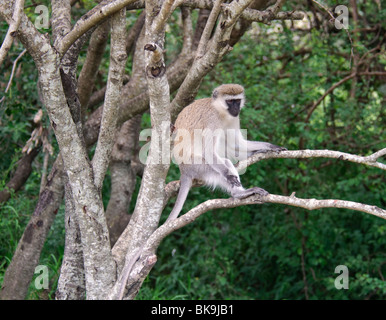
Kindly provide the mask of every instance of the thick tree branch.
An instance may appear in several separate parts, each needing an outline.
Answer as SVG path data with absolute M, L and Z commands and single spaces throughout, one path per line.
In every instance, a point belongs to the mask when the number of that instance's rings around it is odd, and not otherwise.
M 133 164 L 138 161 L 139 141 L 140 126 L 142 117 L 138 115 L 123 124 L 117 137 L 112 153 L 110 166 L 111 180 L 111 187 L 110 198 L 106 210 L 106 215 L 109 231 L 111 245 L 113 246 L 129 222 L 130 216 L 128 213 L 129 207 L 136 183 L 137 169 Z
M 103 55 L 106 45 L 110 28 L 109 22 L 108 21 L 98 26 L 96 30 L 92 34 L 89 45 L 87 51 L 87 55 L 81 71 L 79 75 L 78 82 L 77 90 L 81 106 L 81 112 L 82 118 L 84 118 L 86 109 L 91 96 L 97 74 Z M 104 92 L 103 95 L 104 98 Z
M 164 28 L 167 22 L 171 15 L 174 11 L 183 1 L 184 0 L 164 0 L 160 9 L 158 13 L 154 14 L 155 18 L 153 22 L 151 24 L 151 32 L 157 34 L 161 32 Z M 155 12 L 159 9 L 155 7 Z
M 86 297 L 85 272 L 84 267 L 84 262 L 81 234 L 75 211 L 75 206 L 71 189 L 67 177 L 64 177 L 65 181 L 65 247 L 63 259 L 60 271 L 60 275 L 57 288 L 55 295 L 55 300 L 84 300 Z
M 52 33 L 54 47 L 58 45 L 63 37 L 71 30 L 71 8 L 70 1 L 66 0 L 51 0 L 52 11 L 51 23 L 52 29 Z
M 126 261 L 132 260 L 132 253 L 139 251 L 143 244 L 156 228 L 163 209 L 165 181 L 170 162 L 170 150 L 164 150 L 168 148 L 160 148 L 159 141 L 155 136 L 159 137 L 166 142 L 165 145 L 170 145 L 170 114 L 168 108 L 170 101 L 170 91 L 163 54 L 163 50 L 165 33 L 165 29 L 163 25 L 166 20 L 165 8 L 170 7 L 167 11 L 171 11 L 175 2 L 174 0 L 162 2 L 156 0 L 147 2 L 146 19 L 145 55 L 146 67 L 145 66 L 150 106 L 150 110 L 153 138 L 151 141 L 149 154 L 143 176 L 140 190 L 137 201 L 136 206 L 129 224 L 125 231 L 131 234 L 130 242 L 127 247 L 126 257 Z M 121 299 L 123 294 L 129 273 L 126 269 L 123 269 L 110 295 L 114 299 Z M 162 4 L 161 10 L 159 16 L 154 17 L 152 12 L 156 11 L 160 4 Z M 165 130 L 165 123 L 169 130 Z
M 121 91 L 123 83 L 123 75 L 127 56 L 126 51 L 126 39 L 125 34 L 126 10 L 124 8 L 113 16 L 111 20 L 111 48 L 109 72 L 101 125 L 98 142 L 92 163 L 93 167 L 95 185 L 99 190 L 102 186 L 103 181 L 109 162 L 112 149 L 114 144 L 117 131 L 118 114 Z
M 67 104 L 66 98 L 64 94 L 59 70 L 60 64 L 60 55 L 52 48 L 48 39 L 37 31 L 27 17 L 23 13 L 18 35 L 21 41 L 33 58 L 39 71 L 39 81 L 44 102 L 49 115 L 51 124 L 57 139 L 63 160 L 65 171 L 68 176 L 74 199 L 75 209 L 81 232 L 82 238 L 86 276 L 87 293 L 90 300 L 100 297 L 102 288 L 110 287 L 115 278 L 115 264 L 112 257 L 102 200 L 93 180 L 92 169 L 88 160 L 87 151 L 78 132 Z M 7 0 L 0 3 L 0 15 L 9 18 L 11 3 Z M 78 157 L 75 162 L 73 158 L 75 153 Z M 94 268 L 94 264 L 98 264 L 99 268 Z M 71 44 L 78 39 L 74 38 Z
M 216 0 L 212 10 L 211 11 L 208 19 L 204 29 L 199 43 L 198 46 L 196 54 L 196 59 L 199 59 L 205 55 L 206 49 L 207 43 L 208 43 L 215 24 L 217 20 L 219 14 L 221 10 L 221 6 L 224 1 L 225 0 Z
M 304 14 L 301 12 L 279 12 L 275 14 L 271 13 L 273 12 L 268 10 L 262 11 L 250 9 L 246 8 L 243 12 L 241 16 L 244 19 L 248 21 L 253 21 L 267 23 L 272 20 L 301 20 L 304 18 Z
M 181 10 L 182 19 L 183 23 L 183 46 L 180 55 L 183 56 L 187 56 L 192 53 L 191 52 L 193 49 L 193 28 L 192 23 L 191 10 L 190 8 L 182 7 Z

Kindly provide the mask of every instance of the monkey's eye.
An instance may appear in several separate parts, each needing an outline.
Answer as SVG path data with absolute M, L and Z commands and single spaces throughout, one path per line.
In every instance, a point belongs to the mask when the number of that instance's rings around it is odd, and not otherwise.
M 241 99 L 229 99 L 231 100 L 226 100 L 227 106 L 230 108 L 234 108 L 234 107 L 238 108 L 240 107 L 240 103 Z

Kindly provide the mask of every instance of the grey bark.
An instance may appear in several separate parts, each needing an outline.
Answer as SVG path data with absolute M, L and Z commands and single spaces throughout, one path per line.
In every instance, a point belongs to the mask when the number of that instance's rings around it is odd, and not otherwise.
M 102 60 L 103 54 L 105 50 L 109 32 L 110 28 L 109 22 L 107 21 L 99 26 L 93 33 L 90 39 L 90 42 L 88 47 L 86 59 L 79 75 L 77 90 L 79 97 L 80 103 L 82 107 L 82 118 L 84 118 L 86 109 L 91 96 L 99 67 Z
M 65 189 L 65 203 L 66 207 L 65 214 L 65 250 L 62 264 L 55 298 L 58 300 L 84 300 L 86 296 L 85 276 L 83 262 L 83 254 L 81 236 L 77 219 L 75 213 L 75 208 L 73 200 L 72 192 L 67 179 L 66 178 Z
M 96 148 L 92 163 L 95 184 L 97 189 L 101 189 L 106 171 L 108 166 L 118 127 L 119 108 L 119 104 L 121 97 L 121 91 L 123 83 L 123 75 L 127 57 L 125 43 L 125 26 L 126 10 L 123 9 L 111 17 L 111 38 L 110 61 L 108 79 L 100 131 Z
M 133 192 L 136 184 L 137 168 L 134 164 L 139 162 L 138 157 L 138 150 L 141 116 L 139 115 L 124 123 L 120 131 L 112 152 L 112 157 L 110 165 L 111 181 L 111 188 L 110 199 L 106 211 L 107 225 L 108 223 L 111 245 L 113 246 L 127 225 L 130 219 L 128 212 Z

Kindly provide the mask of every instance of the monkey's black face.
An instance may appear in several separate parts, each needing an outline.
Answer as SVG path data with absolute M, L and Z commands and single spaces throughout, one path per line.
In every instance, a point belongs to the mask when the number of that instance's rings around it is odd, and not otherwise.
M 226 103 L 228 107 L 228 111 L 232 116 L 236 117 L 239 115 L 240 111 L 240 107 L 241 99 L 229 99 L 231 100 L 226 100 Z

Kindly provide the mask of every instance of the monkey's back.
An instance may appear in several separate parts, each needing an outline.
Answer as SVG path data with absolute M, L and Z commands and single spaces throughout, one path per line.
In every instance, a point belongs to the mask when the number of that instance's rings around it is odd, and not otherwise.
M 178 116 L 175 123 L 175 128 L 187 130 L 193 132 L 194 129 L 208 129 L 206 128 L 216 129 L 218 122 L 218 114 L 213 108 L 211 104 L 212 98 L 204 98 L 195 101 L 183 109 Z
M 198 167 L 192 164 L 197 163 L 203 163 L 207 161 L 205 149 L 212 150 L 208 152 L 213 155 L 214 140 L 210 138 L 221 123 L 218 112 L 212 105 L 212 98 L 205 98 L 197 100 L 182 110 L 178 116 L 175 123 L 175 131 L 173 152 L 174 158 L 177 162 L 179 164 L 181 173 L 186 172 L 186 168 L 190 168 L 190 172 L 193 168 L 197 167 L 197 170 L 202 170 L 205 166 L 199 165 Z M 194 143 L 198 141 L 198 146 Z

